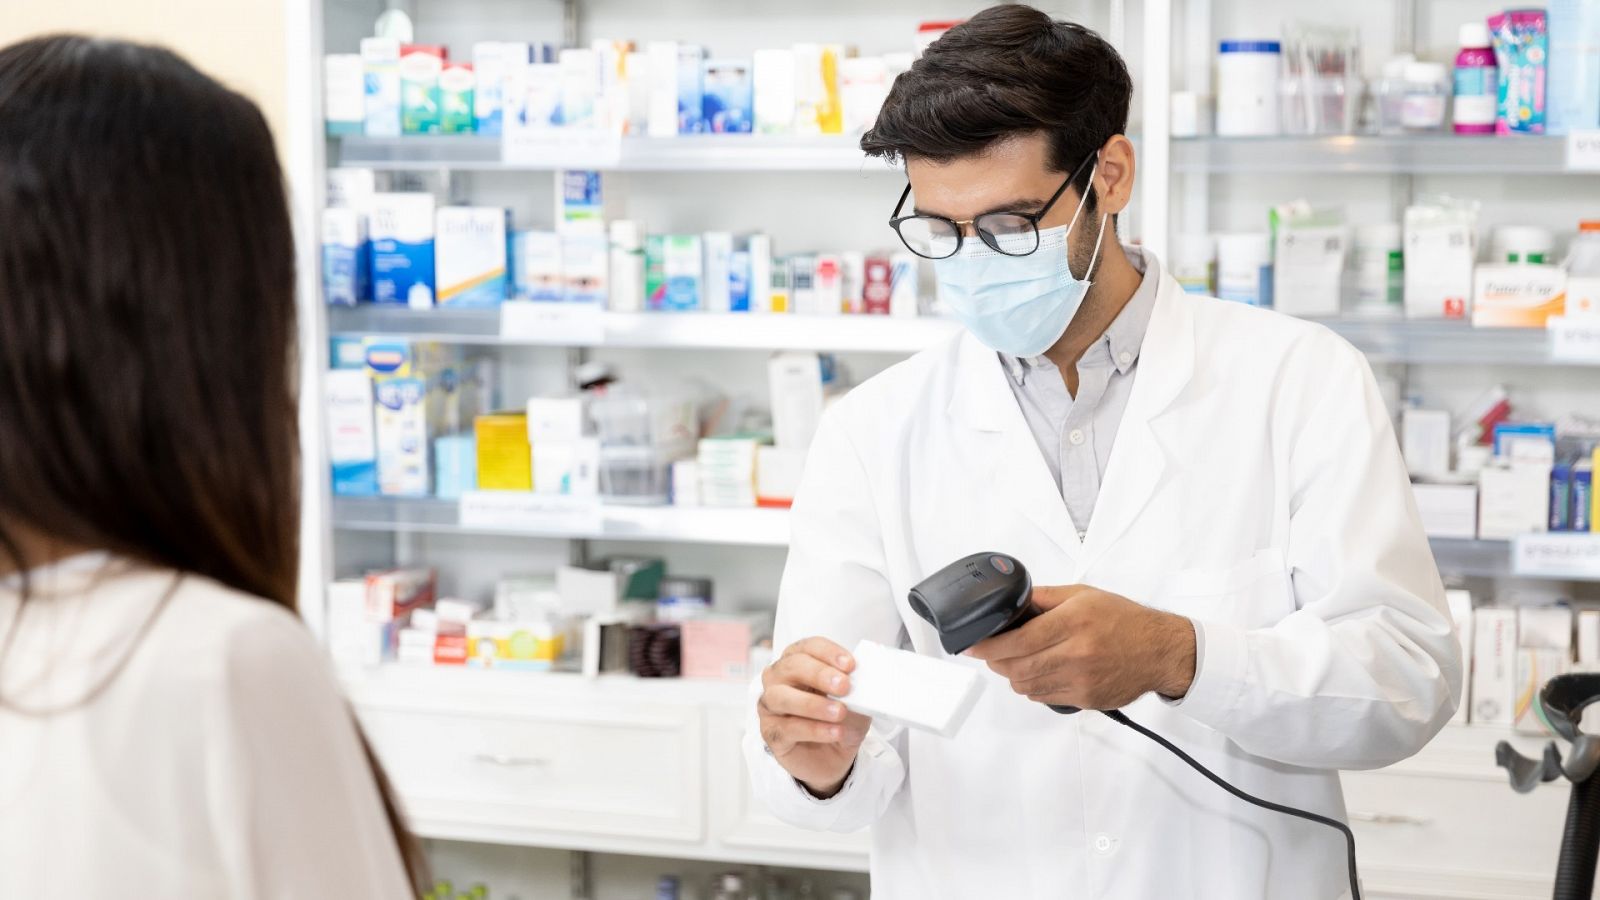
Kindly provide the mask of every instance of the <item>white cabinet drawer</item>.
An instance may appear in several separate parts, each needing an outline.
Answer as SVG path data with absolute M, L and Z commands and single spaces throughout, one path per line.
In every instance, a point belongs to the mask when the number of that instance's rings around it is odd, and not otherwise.
M 1528 796 L 1514 793 L 1504 779 L 1428 775 L 1402 770 L 1342 773 L 1347 809 L 1357 841 L 1358 859 L 1369 894 L 1421 898 L 1481 898 L 1487 900 L 1549 897 L 1568 797 L 1565 784 L 1545 785 Z
M 806 854 L 805 865 L 864 871 L 870 847 L 870 834 L 866 831 L 848 834 L 807 830 L 787 825 L 770 814 L 762 803 L 753 796 L 742 750 L 744 711 L 738 708 L 721 708 L 708 711 L 708 768 L 712 777 L 713 835 L 720 844 L 731 848 Z
M 452 711 L 406 709 L 368 705 L 358 707 L 361 721 L 410 814 L 415 820 L 621 837 L 660 838 L 699 841 L 703 838 L 702 714 L 697 707 L 616 703 L 565 708 L 559 703 L 539 703 L 532 709 Z

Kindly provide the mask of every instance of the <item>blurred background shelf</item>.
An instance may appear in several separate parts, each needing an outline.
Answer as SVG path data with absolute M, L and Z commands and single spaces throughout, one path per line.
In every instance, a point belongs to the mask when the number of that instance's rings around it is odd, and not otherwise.
M 632 313 L 604 312 L 604 338 L 596 346 L 642 348 L 800 350 L 914 353 L 952 337 L 960 328 L 954 321 L 932 317 L 899 317 L 858 315 L 830 316 L 704 313 Z M 561 338 L 503 337 L 498 309 L 456 309 L 412 310 L 403 306 L 369 304 L 356 307 L 329 308 L 331 333 L 343 336 L 381 336 L 477 345 L 569 346 L 572 342 Z
M 898 172 L 898 167 L 865 156 L 854 137 L 796 137 L 737 135 L 699 135 L 676 137 L 632 137 L 621 140 L 619 160 L 613 165 L 597 165 L 601 170 L 629 172 L 740 171 L 804 172 L 809 171 L 862 172 Z M 434 136 L 414 135 L 395 138 L 347 137 L 337 139 L 337 164 L 384 170 L 416 170 L 440 168 L 464 171 L 550 171 L 564 166 L 557 164 L 503 162 L 501 138 L 466 135 Z
M 1474 137 L 1440 134 L 1387 136 L 1372 135 L 1240 138 L 1207 137 L 1174 139 L 1171 146 L 1172 171 L 1183 173 L 1259 174 L 1273 173 L 1306 174 L 1478 174 L 1502 176 L 1514 174 L 1567 174 L 1565 139 L 1557 137 Z
M 604 313 L 604 338 L 596 346 L 643 348 L 802 350 L 913 353 L 947 340 L 960 329 L 954 321 L 933 317 L 836 316 L 694 313 Z M 1542 329 L 1476 328 L 1464 323 L 1352 318 L 1319 320 L 1377 361 L 1424 364 L 1542 366 L 1575 365 L 1551 358 L 1549 334 Z M 414 310 L 398 305 L 367 305 L 329 308 L 330 332 L 344 337 L 381 336 L 477 345 L 569 346 L 566 339 L 541 340 L 536 337 L 502 337 L 498 309 L 452 309 Z
M 402 533 L 474 534 L 559 539 L 650 541 L 752 546 L 785 547 L 789 540 L 788 510 L 775 509 L 605 505 L 588 514 L 561 512 L 524 517 L 517 526 L 462 525 L 459 503 L 450 499 L 389 497 L 359 498 L 340 497 L 333 500 L 332 525 L 339 530 Z

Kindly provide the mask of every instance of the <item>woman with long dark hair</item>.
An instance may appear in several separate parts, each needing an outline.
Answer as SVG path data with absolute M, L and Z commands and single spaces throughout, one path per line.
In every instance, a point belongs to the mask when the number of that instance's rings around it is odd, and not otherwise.
M 0 49 L 0 897 L 398 897 L 414 895 L 421 861 L 321 653 L 294 613 L 298 557 L 297 455 L 293 236 L 270 132 L 256 107 L 165 50 L 78 37 L 51 37 Z

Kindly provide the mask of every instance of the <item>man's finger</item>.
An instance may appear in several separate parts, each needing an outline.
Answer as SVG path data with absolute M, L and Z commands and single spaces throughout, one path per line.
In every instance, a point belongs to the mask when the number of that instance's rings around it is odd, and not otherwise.
M 1031 598 L 1034 605 L 1044 611 L 1053 610 L 1084 589 L 1084 585 L 1065 585 L 1063 586 L 1038 586 L 1033 589 Z
M 847 713 L 843 704 L 820 695 L 782 684 L 774 686 L 763 693 L 761 701 L 764 708 L 774 715 L 791 716 L 832 723 L 843 722 Z
M 774 679 L 767 684 L 784 684 L 824 694 L 842 696 L 849 691 L 849 678 L 843 671 L 809 654 L 796 653 L 784 657 L 774 664 Z
M 791 716 L 768 717 L 762 728 L 762 737 L 775 756 L 781 757 L 791 752 L 800 744 L 839 744 L 845 739 L 845 726 Z
M 988 662 L 1029 656 L 1057 642 L 1059 623 L 1042 616 L 1027 623 L 1021 627 L 981 641 L 967 651 L 967 655 Z
M 853 656 L 838 644 L 826 638 L 815 636 L 797 641 L 785 649 L 783 656 L 787 657 L 796 654 L 803 654 L 811 656 L 845 672 L 852 671 L 854 664 Z

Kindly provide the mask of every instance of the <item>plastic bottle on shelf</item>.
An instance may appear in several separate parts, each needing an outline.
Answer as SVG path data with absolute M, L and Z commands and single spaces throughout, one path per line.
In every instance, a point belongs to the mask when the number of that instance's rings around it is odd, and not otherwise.
M 1565 312 L 1567 316 L 1600 316 L 1600 220 L 1583 220 L 1579 226 L 1579 230 L 1570 247 L 1566 265 L 1568 277 Z
M 1547 229 L 1531 226 L 1502 226 L 1495 229 L 1492 242 L 1491 262 L 1497 264 L 1543 264 L 1549 261 L 1553 250 L 1553 234 Z
M 1399 54 L 1384 63 L 1381 74 L 1372 91 L 1375 103 L 1374 130 L 1382 134 L 1396 134 L 1403 131 L 1402 117 L 1405 94 L 1405 67 L 1416 60 L 1412 54 Z
M 1278 41 L 1229 41 L 1220 42 L 1217 61 L 1216 132 L 1219 136 L 1271 136 L 1279 133 L 1279 84 L 1281 45 Z
M 1413 62 L 1406 65 L 1404 72 L 1405 90 L 1401 113 L 1402 125 L 1407 132 L 1430 132 L 1440 130 L 1444 124 L 1447 103 L 1446 70 L 1442 64 L 1429 62 Z
M 1454 132 L 1458 134 L 1494 134 L 1498 84 L 1496 62 L 1487 25 L 1480 21 L 1461 24 L 1459 31 L 1459 41 L 1461 48 L 1455 60 L 1452 113 Z

